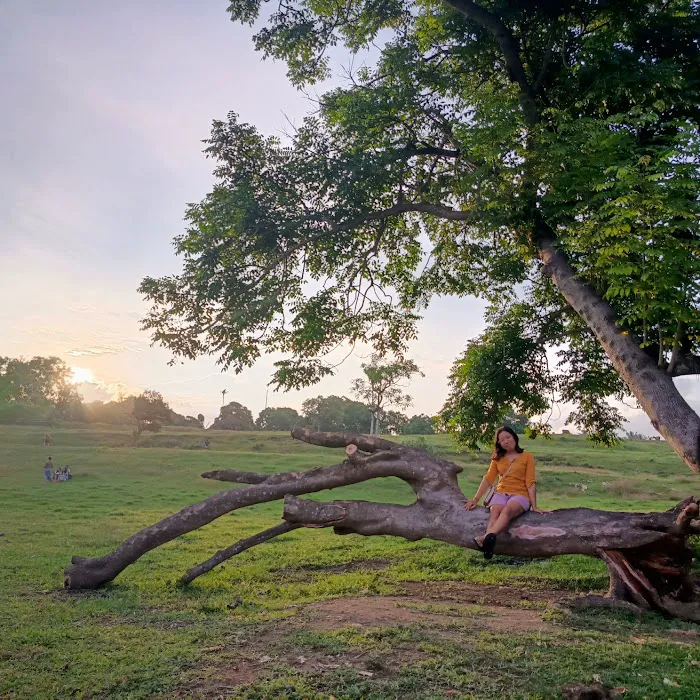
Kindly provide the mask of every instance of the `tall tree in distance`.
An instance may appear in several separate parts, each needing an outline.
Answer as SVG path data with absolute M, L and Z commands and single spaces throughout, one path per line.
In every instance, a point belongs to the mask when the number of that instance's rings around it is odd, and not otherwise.
M 436 295 L 480 295 L 492 306 L 480 344 L 504 369 L 476 376 L 485 391 L 494 388 L 486 421 L 491 422 L 510 404 L 512 392 L 534 391 L 532 402 L 547 406 L 560 399 L 577 405 L 572 420 L 597 441 L 608 442 L 621 418 L 607 401 L 620 395 L 634 395 L 654 426 L 692 470 L 700 471 L 700 418 L 679 392 L 673 378 L 700 372 L 700 234 L 699 230 L 700 6 L 691 0 L 559 1 L 469 0 L 320 3 L 293 0 L 261 19 L 261 0 L 231 0 L 231 19 L 247 24 L 263 21 L 254 43 L 264 56 L 286 61 L 294 85 L 310 85 L 330 76 L 327 48 L 343 46 L 352 54 L 380 41 L 378 56 L 320 99 L 318 112 L 304 121 L 284 145 L 231 115 L 215 123 L 205 152 L 216 161 L 216 183 L 204 200 L 187 209 L 187 230 L 175 243 L 184 265 L 179 276 L 144 280 L 139 288 L 152 305 L 143 326 L 177 356 L 217 355 L 225 368 L 243 369 L 265 352 L 283 352 L 273 380 L 281 387 L 307 386 L 334 371 L 324 356 L 343 342 L 367 342 L 381 355 L 403 355 L 429 300 Z M 461 402 L 454 384 L 452 427 L 466 442 L 479 438 L 471 401 Z M 564 348 L 553 368 L 542 360 L 545 348 Z M 465 367 L 460 386 L 474 383 Z
M 401 359 L 393 361 L 388 361 L 374 354 L 370 362 L 362 365 L 365 377 L 355 379 L 352 383 L 352 390 L 354 394 L 368 405 L 372 415 L 370 434 L 379 434 L 381 422 L 387 409 L 391 406 L 398 408 L 406 408 L 412 404 L 412 397 L 403 391 L 411 377 L 416 374 L 424 376 L 413 360 Z M 395 429 L 398 431 L 398 422 Z
M 409 422 L 408 416 L 401 412 L 394 410 L 384 410 L 382 413 L 382 417 L 381 426 L 383 433 L 390 435 L 404 434 L 403 429 Z
M 148 431 L 156 433 L 160 431 L 163 425 L 169 423 L 172 412 L 169 406 L 161 394 L 154 390 L 146 390 L 138 396 L 134 397 L 133 403 L 132 416 L 135 422 L 134 437 L 139 437 L 144 431 Z
M 426 435 L 435 433 L 434 422 L 430 417 L 424 414 L 419 414 L 411 417 L 407 422 L 400 426 L 399 433 L 403 435 Z
M 36 357 L 31 359 L 0 357 L 0 411 L 4 408 L 13 408 L 17 414 L 24 410 L 31 413 L 33 409 L 45 409 L 44 415 L 67 419 L 81 419 L 81 397 L 70 382 L 71 370 L 60 358 L 54 357 Z
M 255 429 L 252 413 L 248 408 L 237 402 L 233 401 L 221 407 L 219 415 L 209 429 L 220 430 L 251 431 Z
M 270 407 L 262 410 L 259 414 L 255 422 L 256 428 L 260 430 L 289 431 L 301 424 L 301 417 L 295 409 L 287 407 Z
M 319 431 L 328 431 L 368 433 L 371 423 L 371 414 L 366 404 L 346 398 L 332 395 L 327 397 L 319 396 L 305 400 L 302 405 L 303 424 Z

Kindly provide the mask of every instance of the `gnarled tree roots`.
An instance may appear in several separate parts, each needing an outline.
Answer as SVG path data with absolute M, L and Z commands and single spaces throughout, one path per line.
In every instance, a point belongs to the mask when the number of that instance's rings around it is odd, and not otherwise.
M 393 535 L 412 541 L 429 538 L 475 550 L 474 537 L 484 532 L 488 517 L 486 509 L 463 510 L 465 500 L 456 480 L 461 467 L 420 450 L 375 437 L 341 433 L 315 433 L 305 429 L 295 429 L 292 437 L 317 445 L 346 448 L 346 458 L 339 464 L 298 472 L 265 475 L 225 470 L 203 473 L 202 477 L 243 484 L 247 486 L 220 492 L 138 532 L 106 556 L 94 559 L 75 557 L 65 571 L 65 586 L 72 589 L 93 589 L 115 578 L 121 571 L 149 551 L 234 510 L 259 503 L 284 499 L 283 523 L 222 550 L 203 563 L 190 569 L 179 581 L 184 584 L 209 571 L 236 554 L 298 527 L 333 527 L 336 534 Z M 610 570 L 610 588 L 605 598 L 589 599 L 590 603 L 624 606 L 629 609 L 651 610 L 700 622 L 699 590 L 691 575 L 692 554 L 686 543 L 689 535 L 700 534 L 698 498 L 692 496 L 667 513 L 625 513 L 582 508 L 558 510 L 548 514 L 527 513 L 516 520 L 507 532 L 499 537 L 496 553 L 531 557 L 546 557 L 562 554 L 583 554 L 603 558 Z M 409 483 L 417 497 L 412 505 L 351 501 L 315 502 L 297 496 L 392 475 Z

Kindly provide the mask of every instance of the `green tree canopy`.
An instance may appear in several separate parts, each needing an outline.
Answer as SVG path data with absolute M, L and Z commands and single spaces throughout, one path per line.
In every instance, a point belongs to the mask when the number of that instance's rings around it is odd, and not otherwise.
M 259 414 L 255 422 L 256 428 L 260 430 L 289 431 L 301 424 L 301 417 L 295 409 L 287 407 L 270 407 L 262 410 Z
M 403 435 L 426 435 L 435 433 L 433 419 L 425 414 L 419 414 L 411 417 L 407 422 L 400 426 L 399 433 Z
M 302 405 L 302 411 L 305 425 L 309 426 L 318 431 L 335 431 L 365 433 L 369 433 L 371 418 L 371 413 L 368 407 L 360 402 L 354 401 L 348 398 L 331 395 L 327 397 L 319 396 L 305 400 Z
M 0 411 L 3 407 L 46 409 L 45 416 L 55 415 L 60 418 L 80 419 L 81 397 L 70 382 L 71 370 L 62 360 L 56 357 L 35 357 L 30 360 L 19 358 L 0 357 Z M 22 410 L 14 412 L 19 416 Z
M 235 113 L 215 123 L 205 152 L 216 161 L 216 184 L 202 202 L 187 209 L 187 231 L 175 241 L 184 266 L 180 275 L 143 281 L 140 290 L 152 304 L 144 326 L 177 356 L 217 355 L 223 366 L 241 370 L 266 352 L 283 352 L 273 380 L 281 387 L 304 386 L 334 372 L 324 356 L 343 341 L 370 343 L 380 355 L 405 353 L 421 314 L 434 294 L 480 295 L 492 305 L 485 334 L 471 344 L 453 372 L 448 423 L 468 443 L 496 424 L 508 405 L 528 415 L 546 409 L 555 399 L 575 403 L 574 422 L 598 441 L 609 441 L 622 420 L 606 399 L 631 392 L 688 465 L 700 470 L 700 420 L 676 390 L 671 377 L 700 370 L 700 265 L 698 219 L 700 64 L 698 57 L 700 6 L 690 0 L 566 0 L 544 3 L 531 0 L 447 0 L 323 3 L 292 0 L 267 17 L 254 39 L 262 55 L 284 60 L 295 85 L 312 84 L 330 75 L 328 48 L 342 44 L 351 54 L 379 44 L 379 56 L 352 72 L 345 84 L 323 95 L 317 108 L 284 143 L 240 121 Z M 233 0 L 228 8 L 233 20 L 252 24 L 260 18 L 261 0 Z M 560 352 L 554 367 L 545 363 L 547 346 Z M 473 403 L 478 392 L 487 399 L 481 411 Z
M 255 427 L 251 411 L 243 405 L 237 402 L 233 401 L 222 407 L 218 416 L 209 429 L 244 431 L 253 431 Z
M 133 398 L 132 416 L 136 424 L 135 434 L 140 435 L 143 431 L 159 432 L 164 424 L 170 423 L 172 411 L 160 392 L 153 390 L 146 390 L 141 394 Z
M 384 410 L 381 415 L 381 422 L 375 425 L 375 431 L 379 430 L 380 426 L 383 434 L 395 435 L 398 434 L 403 434 L 402 429 L 408 422 L 408 416 L 399 411 L 389 410 Z
M 202 426 L 203 421 L 191 416 L 186 416 L 179 414 L 170 408 L 160 393 L 149 390 L 143 393 L 139 402 L 139 396 L 123 396 L 115 400 L 106 402 L 96 401 L 82 405 L 82 420 L 91 423 L 101 423 L 119 425 L 133 424 L 135 419 L 134 411 L 143 412 L 147 415 L 158 413 L 155 419 L 159 425 L 194 426 Z
M 112 401 L 106 402 L 98 401 L 90 402 L 84 405 L 85 420 L 90 423 L 100 423 L 118 425 L 126 425 L 133 422 L 134 397 L 126 397 L 118 401 Z

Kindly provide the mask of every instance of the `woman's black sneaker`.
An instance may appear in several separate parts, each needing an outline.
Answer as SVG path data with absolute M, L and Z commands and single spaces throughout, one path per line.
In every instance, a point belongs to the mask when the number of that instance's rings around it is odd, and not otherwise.
M 492 559 L 496 543 L 496 534 L 490 533 L 485 536 L 482 549 L 483 550 L 484 558 L 488 560 Z

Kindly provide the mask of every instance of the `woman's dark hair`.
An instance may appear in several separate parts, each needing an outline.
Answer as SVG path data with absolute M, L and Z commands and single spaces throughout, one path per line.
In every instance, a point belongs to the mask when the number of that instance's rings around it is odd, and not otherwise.
M 517 434 L 510 426 L 501 426 L 496 430 L 495 437 L 494 449 L 492 457 L 494 459 L 499 459 L 505 455 L 505 450 L 500 446 L 498 438 L 502 432 L 507 432 L 515 439 L 515 450 L 517 453 L 521 453 L 525 450 L 519 446 L 519 439 Z

